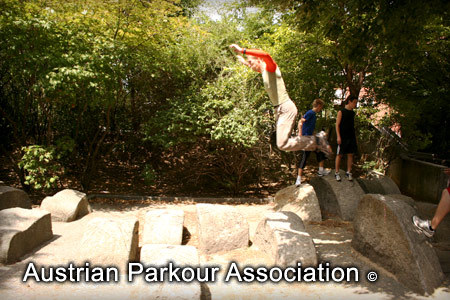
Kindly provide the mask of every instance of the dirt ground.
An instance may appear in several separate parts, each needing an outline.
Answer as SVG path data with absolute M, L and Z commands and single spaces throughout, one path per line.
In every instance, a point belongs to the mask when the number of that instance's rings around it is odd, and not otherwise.
M 200 264 L 205 265 L 214 265 L 222 267 L 217 280 L 202 286 L 202 299 L 450 299 L 450 274 L 446 274 L 446 280 L 432 295 L 422 296 L 413 293 L 398 282 L 393 275 L 374 264 L 352 249 L 351 244 L 353 232 L 352 223 L 333 219 L 328 219 L 322 222 L 305 225 L 315 244 L 320 263 L 328 262 L 332 266 L 356 266 L 359 271 L 359 282 L 344 283 L 322 282 L 309 283 L 265 282 L 239 283 L 234 280 L 227 283 L 223 280 L 230 263 L 235 262 L 241 266 L 273 266 L 273 260 L 253 246 L 213 255 L 200 254 Z M 198 246 L 198 233 L 195 203 L 129 203 L 123 202 L 114 204 L 108 203 L 92 203 L 93 213 L 79 220 L 69 223 L 53 222 L 54 239 L 34 251 L 20 262 L 10 265 L 0 265 L 0 299 L 123 299 L 125 295 L 133 295 L 135 287 L 123 283 L 90 285 L 65 283 L 37 283 L 30 281 L 25 283 L 21 281 L 26 265 L 31 261 L 40 265 L 64 265 L 71 260 L 70 253 L 79 239 L 84 223 L 97 216 L 116 218 L 138 217 L 140 224 L 140 232 L 142 232 L 145 213 L 150 209 L 171 208 L 182 209 L 185 213 L 183 244 Z M 273 204 L 243 204 L 234 206 L 246 217 L 249 224 L 250 240 L 252 240 L 258 224 L 265 213 L 272 210 Z M 365 278 L 368 271 L 375 271 L 378 275 L 378 280 L 372 284 Z M 147 295 L 146 299 L 153 299 L 158 295 Z

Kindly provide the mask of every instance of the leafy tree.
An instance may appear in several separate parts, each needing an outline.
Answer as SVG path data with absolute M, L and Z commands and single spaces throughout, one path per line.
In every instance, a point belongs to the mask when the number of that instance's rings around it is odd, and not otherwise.
M 412 149 L 424 149 L 432 139 L 433 145 L 427 148 L 448 157 L 448 130 L 434 130 L 430 129 L 433 124 L 446 122 L 446 118 L 442 115 L 437 118 L 432 108 L 446 109 L 448 101 L 448 53 L 448 12 L 450 7 L 448 1 L 435 0 L 424 2 L 411 0 L 385 1 L 364 1 L 360 0 L 342 1 L 308 1 L 298 0 L 282 1 L 250 0 L 249 3 L 254 3 L 283 12 L 283 19 L 300 33 L 312 34 L 320 43 L 320 57 L 331 60 L 325 63 L 329 67 L 339 64 L 341 70 L 333 75 L 337 79 L 331 79 L 329 83 L 343 81 L 351 94 L 358 96 L 362 86 L 371 91 L 367 96 L 369 101 L 387 102 L 397 113 L 392 116 L 402 124 L 403 138 L 408 141 Z

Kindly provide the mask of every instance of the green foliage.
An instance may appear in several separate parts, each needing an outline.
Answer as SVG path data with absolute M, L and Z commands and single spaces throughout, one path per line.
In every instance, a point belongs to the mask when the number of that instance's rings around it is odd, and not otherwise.
M 18 165 L 19 167 L 24 169 L 26 173 L 25 178 L 25 184 L 32 187 L 37 190 L 42 189 L 49 189 L 56 186 L 59 177 L 57 174 L 61 173 L 62 168 L 56 160 L 60 157 L 57 155 L 54 147 L 45 147 L 38 145 L 30 145 L 32 146 L 23 147 L 22 150 L 24 154 Z
M 391 116 L 391 124 L 398 121 L 402 127 L 402 138 L 409 146 L 410 150 L 422 150 L 433 151 L 442 157 L 449 157 L 450 153 L 449 141 L 450 137 L 446 113 L 449 109 L 449 50 L 448 39 L 449 33 L 448 14 L 450 2 L 441 0 L 435 0 L 423 2 L 410 0 L 404 1 L 366 1 L 360 0 L 340 1 L 248 0 L 252 4 L 259 4 L 268 9 L 275 9 L 282 13 L 282 19 L 297 36 L 310 36 L 316 41 L 315 52 L 305 53 L 304 61 L 317 70 L 319 74 L 329 75 L 321 82 L 310 72 L 304 74 L 315 84 L 322 85 L 325 91 L 335 88 L 348 89 L 351 94 L 358 95 L 363 86 L 370 93 L 369 98 L 373 106 L 381 102 L 386 103 L 398 113 Z M 301 38 L 295 45 L 301 50 L 296 53 L 301 57 L 308 49 Z M 300 62 L 302 72 L 308 71 L 308 67 Z M 288 42 L 292 41 L 291 36 L 281 41 Z M 311 85 L 310 91 L 318 90 Z M 317 56 L 317 64 L 312 58 Z
M 361 139 L 372 140 L 371 117 L 378 102 L 388 103 L 394 112 L 386 123 L 400 122 L 404 139 L 412 150 L 424 148 L 448 156 L 450 138 L 446 123 L 449 106 L 449 58 L 448 36 L 450 32 L 446 15 L 448 4 L 438 0 L 421 3 L 414 1 L 302 1 L 250 1 L 264 4 L 264 8 L 252 13 L 244 5 L 234 4 L 224 11 L 221 20 L 213 21 L 204 16 L 193 15 L 200 0 L 112 1 L 1 0 L 0 7 L 0 128 L 5 137 L 0 143 L 1 149 L 17 154 L 25 145 L 43 145 L 36 149 L 24 148 L 25 155 L 19 158 L 27 175 L 26 184 L 44 188 L 57 173 L 50 165 L 60 163 L 81 173 L 83 188 L 87 189 L 103 158 L 111 154 L 146 161 L 149 156 L 160 177 L 167 157 L 183 157 L 200 162 L 185 161 L 180 167 L 188 168 L 187 182 L 209 184 L 236 192 L 246 183 L 255 183 L 262 171 L 251 164 L 266 166 L 270 138 L 274 126 L 271 106 L 263 87 L 260 75 L 239 64 L 228 47 L 231 43 L 267 50 L 280 67 L 289 94 L 301 113 L 307 112 L 316 97 L 326 101 L 326 117 L 319 120 L 318 126 L 333 127 L 335 90 L 339 88 L 355 94 L 364 86 L 369 92 L 365 98 L 367 106 L 358 111 L 358 126 Z M 153 182 L 156 171 L 147 166 L 141 174 L 147 182 Z M 40 160 L 40 155 L 50 155 L 48 163 Z
M 145 183 L 149 185 L 154 184 L 157 178 L 157 174 L 153 167 L 149 164 L 144 165 L 144 169 L 141 174 L 142 178 L 143 178 Z

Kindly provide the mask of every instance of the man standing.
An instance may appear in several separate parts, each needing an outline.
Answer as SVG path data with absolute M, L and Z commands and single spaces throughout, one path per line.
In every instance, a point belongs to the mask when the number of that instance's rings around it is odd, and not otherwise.
M 340 163 L 344 154 L 348 155 L 347 156 L 347 170 L 345 174 L 348 180 L 351 181 L 353 180 L 351 171 L 353 162 L 354 155 L 357 151 L 357 147 L 355 130 L 354 123 L 355 114 L 354 110 L 357 106 L 358 98 L 351 95 L 347 97 L 345 106 L 342 110 L 338 112 L 336 122 L 337 144 L 338 144 L 336 153 L 335 168 L 335 177 L 337 181 L 342 181 L 339 173 Z

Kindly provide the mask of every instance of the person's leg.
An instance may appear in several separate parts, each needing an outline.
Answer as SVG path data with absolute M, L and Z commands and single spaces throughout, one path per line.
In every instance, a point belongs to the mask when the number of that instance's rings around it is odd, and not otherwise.
M 433 218 L 431 221 L 431 226 L 434 231 L 439 225 L 443 219 L 450 211 L 450 188 L 448 188 L 443 190 L 441 198 Z
M 302 181 L 302 179 L 303 169 L 299 168 L 298 169 L 298 173 L 295 184 L 296 186 L 300 186 Z
M 351 173 L 353 163 L 353 159 L 354 155 L 353 153 L 349 153 L 348 155 L 347 153 L 347 173 Z
M 335 164 L 335 177 L 337 181 L 340 181 L 341 179 L 339 174 L 340 164 L 342 158 L 342 154 L 338 154 L 336 155 Z M 339 149 L 339 146 L 338 147 Z
M 353 153 L 348 153 L 347 156 L 347 169 L 346 174 L 345 174 L 348 180 L 351 181 L 353 180 L 352 173 L 351 173 L 353 161 Z
M 317 151 L 316 152 L 316 157 L 318 162 L 319 168 L 318 172 L 318 176 L 325 176 L 329 174 L 329 171 L 326 171 L 324 168 L 324 164 L 326 157 L 326 156 L 323 152 Z
M 297 109 L 294 103 L 290 100 L 280 105 L 277 109 L 276 132 L 276 136 L 277 146 L 280 150 L 285 151 L 296 151 L 303 150 L 312 151 L 316 149 L 316 145 L 315 138 L 311 136 L 301 136 L 291 137 L 292 132 L 295 122 L 297 114 Z
M 322 168 L 323 170 L 324 166 L 324 160 L 323 160 L 319 162 L 319 168 Z
M 302 180 L 303 170 L 306 165 L 307 160 L 310 154 L 310 151 L 303 151 L 305 150 L 301 151 L 302 156 L 298 163 L 297 168 L 298 166 L 298 174 L 295 185 L 299 186 L 300 185 Z
M 297 114 L 297 110 L 295 104 L 291 101 L 287 101 L 279 106 L 277 109 L 276 133 L 276 137 L 277 147 L 281 150 L 285 150 L 289 145 L 289 139 L 291 135 L 293 129 Z
M 448 188 L 443 190 L 441 198 L 432 220 L 423 220 L 414 215 L 412 220 L 414 225 L 424 234 L 428 237 L 432 237 L 434 234 L 436 229 L 439 225 L 443 219 L 450 211 L 450 188 Z

